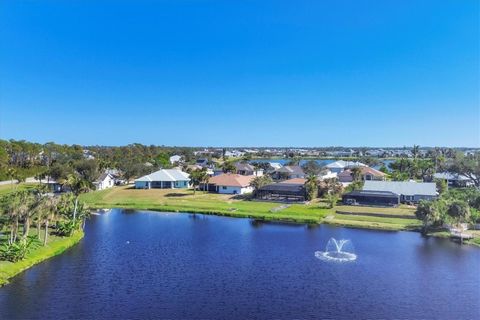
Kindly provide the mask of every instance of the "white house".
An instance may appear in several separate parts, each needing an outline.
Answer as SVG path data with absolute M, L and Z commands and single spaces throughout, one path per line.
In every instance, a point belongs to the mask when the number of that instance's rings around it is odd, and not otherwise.
M 366 165 L 360 162 L 359 162 L 339 160 L 334 162 L 333 162 L 325 166 L 328 169 L 332 172 L 340 173 L 346 169 L 357 167 L 365 167 Z
M 107 173 L 103 173 L 94 183 L 96 190 L 102 190 L 113 187 L 115 184 L 115 178 L 112 174 L 105 172 Z
M 170 157 L 169 160 L 171 164 L 174 164 L 180 162 L 182 160 L 182 156 L 178 155 L 174 155 Z
M 160 188 L 165 189 L 184 188 L 188 188 L 190 180 L 189 174 L 177 169 L 163 169 L 142 177 L 135 180 L 135 188 L 140 189 Z
M 209 180 L 209 188 L 207 189 L 223 194 L 242 194 L 249 193 L 253 192 L 253 187 L 250 185 L 255 176 L 247 176 L 236 174 L 232 174 L 228 173 L 212 177 Z

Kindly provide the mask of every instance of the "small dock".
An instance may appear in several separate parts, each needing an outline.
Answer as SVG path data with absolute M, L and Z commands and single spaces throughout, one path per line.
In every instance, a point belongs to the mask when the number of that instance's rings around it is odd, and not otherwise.
M 452 238 L 463 240 L 467 240 L 475 238 L 474 237 L 472 234 L 459 231 L 451 231 L 450 236 Z

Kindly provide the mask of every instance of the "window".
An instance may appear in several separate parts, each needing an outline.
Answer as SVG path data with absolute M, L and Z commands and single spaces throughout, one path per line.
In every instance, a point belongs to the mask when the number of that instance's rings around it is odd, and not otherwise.
M 222 186 L 222 189 L 225 190 L 228 188 L 226 186 Z

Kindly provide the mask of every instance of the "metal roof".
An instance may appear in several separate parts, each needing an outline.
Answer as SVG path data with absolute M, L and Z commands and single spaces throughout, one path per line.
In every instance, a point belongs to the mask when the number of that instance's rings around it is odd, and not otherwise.
M 157 171 L 150 174 L 137 179 L 134 181 L 172 181 L 170 182 L 179 181 L 190 181 L 189 174 L 188 174 L 180 170 L 174 169 L 163 169 L 158 171 Z
M 365 181 L 363 188 L 364 191 L 387 191 L 402 195 L 424 195 L 435 196 L 437 195 L 435 183 L 430 183 L 403 181 Z
M 436 173 L 432 176 L 436 179 L 454 180 L 461 181 L 467 181 L 471 180 L 471 179 L 463 175 L 461 175 L 453 173 L 446 172 L 442 172 L 440 173 Z
M 359 162 L 339 160 L 334 162 L 333 162 L 325 166 L 327 168 L 338 168 L 357 167 L 361 167 L 366 166 L 366 165 L 360 162 Z

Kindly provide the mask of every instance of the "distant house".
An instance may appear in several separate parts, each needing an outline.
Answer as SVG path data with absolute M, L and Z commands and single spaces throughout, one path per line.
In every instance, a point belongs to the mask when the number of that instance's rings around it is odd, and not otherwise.
M 283 167 L 283 165 L 279 163 L 275 162 L 269 162 L 269 167 L 270 165 L 269 171 L 273 172 L 274 171 L 279 169 Z
M 197 164 L 191 164 L 186 166 L 187 170 L 196 171 L 194 170 L 199 170 L 203 169 L 203 167 Z
M 243 156 L 245 153 L 238 150 L 227 150 L 225 153 L 225 157 L 243 157 Z
M 392 192 L 386 191 L 372 191 L 356 190 L 351 192 L 347 193 L 342 196 L 342 203 L 349 205 L 363 205 L 386 206 L 396 206 L 400 204 L 400 195 Z
M 467 176 L 446 172 L 442 172 L 440 173 L 435 173 L 433 176 L 434 179 L 444 180 L 450 188 L 451 187 L 467 187 L 473 185 L 473 181 L 469 178 Z
M 319 180 L 333 179 L 337 179 L 338 178 L 338 174 L 336 172 L 332 172 L 332 171 L 328 169 L 323 169 L 318 175 Z
M 360 167 L 361 173 L 361 179 L 364 181 L 375 180 L 380 181 L 384 181 L 386 178 L 386 174 L 382 172 L 372 168 L 368 167 Z M 337 177 L 340 182 L 344 183 L 353 182 L 353 174 L 351 169 L 346 169 L 345 171 L 338 173 Z
M 283 167 L 275 171 L 272 176 L 277 180 L 286 179 L 301 178 L 305 178 L 305 174 L 303 170 L 300 166 L 283 166 Z
M 347 169 L 350 169 L 356 167 L 362 167 L 367 166 L 361 162 L 351 161 L 338 160 L 327 165 L 324 167 L 326 168 L 333 172 L 339 173 Z
M 184 188 L 188 188 L 189 186 L 190 179 L 188 174 L 180 170 L 174 169 L 162 169 L 142 177 L 135 180 L 135 188 L 140 189 L 160 188 L 165 189 Z
M 178 155 L 174 155 L 170 157 L 169 160 L 171 164 L 179 163 L 182 159 L 182 156 Z
M 196 160 L 196 165 L 198 165 L 202 167 L 207 167 L 209 163 L 208 159 L 206 158 L 200 158 Z
M 250 175 L 259 176 L 263 176 L 263 169 L 254 169 L 256 168 L 252 165 L 248 163 L 247 163 L 238 162 L 234 164 L 236 171 L 237 174 L 248 176 Z
M 363 191 L 375 191 L 390 192 L 399 195 L 399 201 L 403 203 L 407 202 L 418 203 L 421 199 L 430 200 L 437 198 L 436 184 L 434 183 L 417 182 L 403 181 L 365 181 L 363 188 Z
M 217 192 L 223 194 L 241 194 L 250 193 L 254 190 L 251 185 L 251 181 L 256 177 L 254 175 L 246 176 L 238 174 L 232 174 L 228 173 L 211 177 L 209 180 L 209 184 L 208 189 L 210 191 Z
M 113 187 L 115 184 L 115 177 L 111 174 L 106 172 L 102 174 L 101 174 L 99 178 L 93 183 L 95 187 L 96 190 L 102 190 Z

